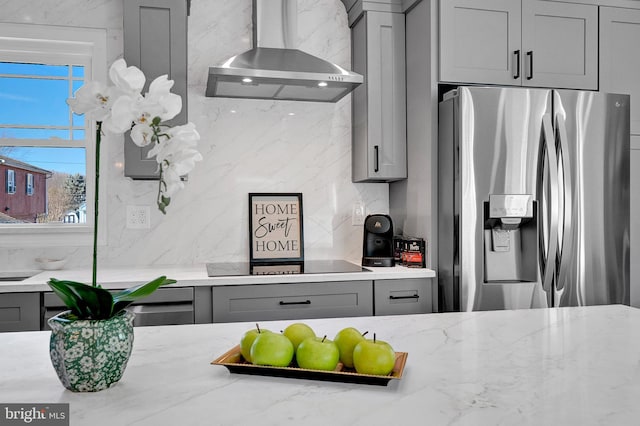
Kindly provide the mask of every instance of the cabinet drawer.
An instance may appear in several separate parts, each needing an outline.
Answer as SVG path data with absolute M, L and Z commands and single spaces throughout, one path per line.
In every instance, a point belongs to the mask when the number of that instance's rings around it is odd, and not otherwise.
M 0 294 L 0 332 L 23 331 L 32 331 L 40 329 L 40 293 L 37 292 L 33 293 L 10 293 Z
M 134 326 L 170 325 L 183 324 L 194 324 L 194 287 L 183 287 L 169 288 L 165 287 L 157 290 L 150 295 L 131 304 L 127 309 L 135 313 Z M 44 293 L 44 308 L 42 316 L 43 330 L 50 330 L 47 322 L 50 318 L 67 309 L 60 299 L 55 293 L 49 292 Z
M 212 288 L 213 322 L 232 322 L 274 320 L 308 318 L 366 316 L 373 314 L 373 302 L 372 281 L 350 281 L 345 282 L 296 283 L 231 286 L 217 286 Z
M 432 303 L 432 298 L 431 279 L 423 278 L 418 278 L 414 279 L 375 280 L 374 287 L 375 315 L 419 314 L 433 312 Z

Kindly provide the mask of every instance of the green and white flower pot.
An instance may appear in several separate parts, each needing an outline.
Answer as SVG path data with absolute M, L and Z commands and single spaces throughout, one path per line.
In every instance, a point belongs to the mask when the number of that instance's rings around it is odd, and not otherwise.
M 67 318 L 71 311 L 65 311 L 49 319 L 48 323 L 52 331 L 50 342 L 50 355 L 52 364 L 62 384 L 68 389 L 75 392 L 94 392 L 104 390 L 119 381 L 123 374 L 132 351 L 133 339 L 133 320 L 135 315 L 131 312 L 124 311 L 107 320 L 71 320 Z

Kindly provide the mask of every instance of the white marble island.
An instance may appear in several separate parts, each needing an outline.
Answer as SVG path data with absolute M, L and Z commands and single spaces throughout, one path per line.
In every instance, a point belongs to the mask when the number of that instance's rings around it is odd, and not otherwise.
M 134 349 L 124 377 L 113 388 L 94 394 L 74 394 L 60 385 L 48 357 L 48 332 L 2 333 L 0 339 L 0 402 L 41 403 L 70 402 L 71 425 L 282 425 L 286 424 L 375 425 L 504 425 L 581 424 L 636 425 L 640 418 L 640 310 L 619 305 L 593 307 L 375 317 L 320 319 L 305 321 L 318 332 L 332 336 L 342 327 L 351 326 L 372 332 L 391 343 L 395 350 L 409 353 L 402 380 L 392 380 L 388 386 L 378 386 L 232 374 L 225 367 L 210 365 L 211 361 L 235 345 L 250 323 L 211 324 L 136 328 Z M 280 330 L 292 321 L 262 322 L 264 328 Z

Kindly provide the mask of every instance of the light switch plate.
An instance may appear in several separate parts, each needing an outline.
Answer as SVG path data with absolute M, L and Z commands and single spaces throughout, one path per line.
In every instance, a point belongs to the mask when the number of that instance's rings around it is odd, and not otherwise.
M 364 224 L 365 216 L 365 207 L 363 203 L 361 202 L 355 202 L 352 207 L 352 225 L 355 226 L 360 226 Z

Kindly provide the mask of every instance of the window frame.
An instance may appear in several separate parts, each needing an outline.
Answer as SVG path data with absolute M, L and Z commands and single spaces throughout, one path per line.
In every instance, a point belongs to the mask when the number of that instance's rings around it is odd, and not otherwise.
M 33 196 L 34 192 L 34 177 L 33 173 L 27 173 L 25 183 L 26 187 L 25 188 L 25 192 L 27 196 Z
M 16 193 L 16 179 L 15 170 L 11 169 L 6 169 L 6 181 L 5 188 L 6 192 L 8 195 L 12 195 Z
M 106 45 L 107 39 L 105 29 L 26 24 L 0 23 L 0 61 L 36 62 L 52 64 L 81 65 L 85 67 L 85 81 L 92 80 L 107 83 Z M 94 202 L 87 202 L 87 222 L 83 224 L 53 223 L 25 224 L 21 223 L 0 225 L 0 247 L 32 247 L 68 245 L 73 246 L 88 246 L 93 244 L 94 214 Z M 85 119 L 85 141 L 66 140 L 0 139 L 0 145 L 11 146 L 43 146 L 80 147 L 85 149 L 86 172 L 86 199 L 93 201 L 95 196 L 95 141 L 96 125 L 94 121 Z M 99 215 L 106 218 L 106 178 L 100 181 L 99 196 L 103 201 L 99 208 Z M 102 245 L 106 244 L 106 219 L 98 222 L 98 244 Z M 101 161 L 100 175 L 106 176 L 105 161 Z M 101 157 L 107 156 L 106 144 L 102 144 Z

